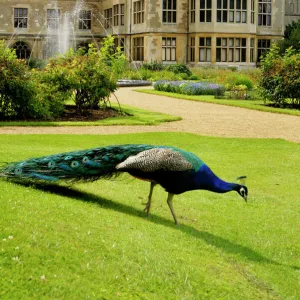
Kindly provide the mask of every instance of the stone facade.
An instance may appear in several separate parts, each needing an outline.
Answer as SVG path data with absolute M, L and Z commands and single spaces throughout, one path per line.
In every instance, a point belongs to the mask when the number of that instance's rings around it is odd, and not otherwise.
M 244 67 L 255 66 L 259 59 L 260 55 L 270 47 L 271 41 L 282 38 L 285 26 L 289 23 L 298 19 L 300 15 L 300 0 L 159 0 L 121 0 L 83 1 L 59 0 L 55 1 L 23 0 L 8 0 L 0 2 L 0 39 L 5 39 L 8 45 L 17 49 L 17 54 L 22 58 L 34 57 L 39 58 L 47 58 L 57 50 L 58 44 L 63 44 L 69 40 L 67 46 L 75 48 L 81 45 L 93 42 L 98 45 L 104 36 L 111 34 L 116 37 L 116 43 L 123 47 L 130 60 L 135 62 L 152 61 L 167 63 L 188 63 L 192 65 L 228 65 Z M 68 32 L 63 36 L 65 28 L 63 24 L 67 26 Z

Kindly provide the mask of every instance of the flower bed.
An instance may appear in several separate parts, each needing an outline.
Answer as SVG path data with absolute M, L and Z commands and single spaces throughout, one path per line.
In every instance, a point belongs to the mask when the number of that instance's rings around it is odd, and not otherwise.
M 179 81 L 175 81 L 159 80 L 153 84 L 155 90 L 176 93 L 190 95 L 213 95 L 220 96 L 224 95 L 225 91 L 225 87 L 222 85 L 210 83 L 202 82 L 195 82 Z

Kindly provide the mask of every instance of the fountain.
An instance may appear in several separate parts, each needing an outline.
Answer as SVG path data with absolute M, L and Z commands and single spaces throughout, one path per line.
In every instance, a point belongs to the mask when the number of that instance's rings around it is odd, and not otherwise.
M 82 39 L 81 44 L 86 44 L 92 40 L 98 48 L 98 42 L 95 38 L 90 28 L 90 22 L 88 27 L 86 21 L 93 18 L 104 30 L 104 34 L 97 34 L 97 38 L 110 34 L 103 26 L 105 18 L 102 13 L 83 0 L 76 0 L 75 6 L 60 7 L 57 0 L 49 1 L 47 7 L 47 16 L 44 22 L 40 16 L 40 12 L 31 11 L 36 21 L 36 23 L 43 22 L 41 29 L 35 37 L 35 40 L 31 48 L 31 52 L 28 61 L 30 60 L 34 48 L 42 50 L 42 53 L 40 52 L 39 56 L 47 60 L 52 57 L 65 54 L 71 48 L 75 50 L 79 45 L 78 40 Z M 151 85 L 151 82 L 143 80 L 118 80 L 118 86 L 136 86 Z M 19 32 L 17 28 L 16 28 L 7 46 L 11 46 L 11 41 L 16 40 L 15 36 L 18 36 Z M 84 16 L 84 12 L 90 12 L 88 17 Z M 91 36 L 90 37 L 87 43 L 87 36 Z
M 71 11 L 66 12 L 61 15 L 56 2 L 53 9 L 48 9 L 47 22 L 47 28 L 45 48 L 44 55 L 46 59 L 58 55 L 64 55 L 70 48 L 74 49 L 76 48 L 75 29 L 79 11 L 83 8 L 81 1 L 77 0 L 75 7 Z

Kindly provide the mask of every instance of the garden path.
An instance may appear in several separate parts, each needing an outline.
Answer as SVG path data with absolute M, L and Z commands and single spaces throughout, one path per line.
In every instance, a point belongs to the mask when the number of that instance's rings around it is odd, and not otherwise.
M 234 107 L 176 99 L 162 96 L 138 93 L 130 87 L 120 88 L 116 93 L 120 103 L 145 109 L 174 115 L 183 117 L 181 121 L 166 123 L 154 126 L 83 126 L 61 127 L 0 127 L 0 134 L 110 134 L 144 132 L 186 132 L 209 136 L 228 137 L 261 138 L 281 138 L 289 141 L 300 142 L 300 117 L 273 113 L 263 112 Z M 111 100 L 114 101 L 114 96 Z

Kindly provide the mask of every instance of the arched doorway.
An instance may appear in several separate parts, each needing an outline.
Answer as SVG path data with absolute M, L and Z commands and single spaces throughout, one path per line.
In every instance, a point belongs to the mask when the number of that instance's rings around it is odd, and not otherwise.
M 26 59 L 30 58 L 31 52 L 30 48 L 27 43 L 26 43 L 22 41 L 18 41 L 11 47 L 16 50 L 16 54 L 19 60 L 20 59 Z

